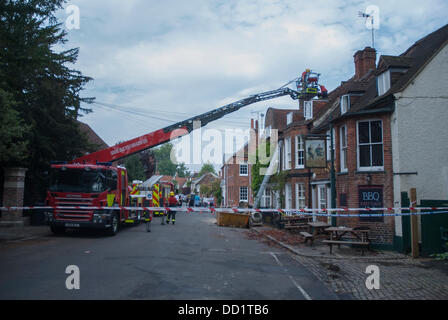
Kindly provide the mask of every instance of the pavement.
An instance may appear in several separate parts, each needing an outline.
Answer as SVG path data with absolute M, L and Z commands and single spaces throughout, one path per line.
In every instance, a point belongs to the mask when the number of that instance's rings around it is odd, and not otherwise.
M 17 226 L 0 227 L 0 243 L 15 241 L 20 241 L 29 240 L 45 236 L 51 235 L 51 232 L 48 226 L 40 226 L 22 225 Z
M 409 256 L 395 252 L 378 250 L 366 251 L 364 256 L 361 255 L 361 250 L 343 246 L 339 247 L 333 246 L 333 254 L 330 254 L 328 245 L 320 242 L 325 236 L 318 238 L 312 246 L 305 244 L 302 237 L 296 232 L 276 229 L 266 226 L 251 229 L 249 237 L 258 239 L 263 242 L 268 241 L 291 252 L 294 259 L 306 267 L 320 280 L 325 283 L 330 289 L 342 299 L 371 300 L 448 300 L 448 261 L 437 261 L 431 258 L 422 258 L 414 259 Z M 369 290 L 365 283 L 368 276 L 366 272 L 367 267 L 373 265 L 378 266 L 380 273 L 380 288 Z

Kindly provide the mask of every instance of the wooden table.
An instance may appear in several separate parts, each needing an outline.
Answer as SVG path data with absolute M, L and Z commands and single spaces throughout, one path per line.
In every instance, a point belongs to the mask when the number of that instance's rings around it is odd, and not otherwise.
M 311 217 L 307 216 L 297 215 L 293 215 L 295 216 L 283 216 L 281 220 L 282 227 L 285 229 L 296 229 L 305 228 L 306 230 L 308 222 L 310 222 Z
M 330 238 L 327 240 L 323 240 L 323 242 L 329 244 L 330 248 L 330 253 L 332 253 L 332 245 L 337 244 L 339 248 L 341 244 L 346 245 L 360 245 L 362 249 L 362 255 L 364 255 L 364 248 L 366 247 L 368 248 L 370 244 L 370 241 L 368 237 L 369 229 L 359 229 L 344 227 L 331 227 L 324 230 L 330 233 Z M 342 240 L 342 237 L 347 234 L 350 234 L 354 240 Z
M 313 234 L 314 238 L 318 233 L 322 233 L 323 230 L 327 228 L 331 226 L 331 225 L 325 222 L 316 221 L 316 222 L 308 222 L 310 234 L 311 233 L 311 229 L 313 229 Z

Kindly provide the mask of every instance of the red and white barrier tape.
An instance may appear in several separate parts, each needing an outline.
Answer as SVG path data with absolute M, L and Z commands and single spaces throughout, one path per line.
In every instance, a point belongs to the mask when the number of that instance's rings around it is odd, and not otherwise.
M 235 213 L 249 213 L 260 212 L 271 213 L 273 212 L 288 216 L 297 215 L 327 216 L 334 217 L 341 217 L 396 216 L 421 215 L 432 214 L 448 213 L 448 207 L 413 207 L 391 208 L 343 208 L 321 209 L 257 209 L 235 208 L 185 207 L 111 207 L 61 206 L 30 206 L 26 207 L 0 207 L 0 211 L 36 210 L 123 210 L 142 211 L 165 212 L 171 211 L 182 212 L 197 212 L 204 213 L 208 212 L 213 214 L 216 212 L 223 212 L 231 210 Z M 360 214 L 349 214 L 350 211 L 364 212 Z M 395 213 L 377 213 L 378 211 L 393 212 Z M 413 211 L 415 212 L 404 213 L 401 211 Z M 421 212 L 429 210 L 432 212 Z

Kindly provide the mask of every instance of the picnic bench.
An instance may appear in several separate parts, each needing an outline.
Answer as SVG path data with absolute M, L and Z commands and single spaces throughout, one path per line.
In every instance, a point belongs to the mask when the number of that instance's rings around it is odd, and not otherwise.
M 311 221 L 312 217 L 307 216 L 295 215 L 293 216 L 283 216 L 280 223 L 280 227 L 286 229 L 304 229 L 308 228 L 308 223 Z
M 340 245 L 355 245 L 360 246 L 362 251 L 362 255 L 364 255 L 364 249 L 370 247 L 370 241 L 368 237 L 369 229 L 365 228 L 351 228 L 345 227 L 339 226 L 341 227 L 331 227 L 324 230 L 330 233 L 330 239 L 322 241 L 330 246 L 330 253 L 332 253 L 332 246 L 337 244 L 340 249 Z M 343 238 L 346 234 L 350 235 L 353 240 L 347 239 L 344 240 Z
M 307 232 L 300 232 L 300 234 L 304 237 L 305 241 L 305 245 L 308 241 L 312 242 L 310 244 L 312 245 L 314 240 L 314 236 L 311 234 Z
M 331 226 L 329 223 L 318 221 L 314 221 L 316 222 L 310 222 L 308 223 L 309 229 L 309 233 L 313 232 L 312 233 L 315 238 L 319 233 L 322 233 L 326 230 L 323 230 Z

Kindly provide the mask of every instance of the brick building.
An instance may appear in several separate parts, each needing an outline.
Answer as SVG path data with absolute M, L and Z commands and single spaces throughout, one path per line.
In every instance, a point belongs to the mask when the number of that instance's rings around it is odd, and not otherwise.
M 368 47 L 354 54 L 355 76 L 344 82 L 329 94 L 327 101 L 300 102 L 299 110 L 274 110 L 266 118 L 266 127 L 279 128 L 280 170 L 287 172 L 281 207 L 287 208 L 329 208 L 331 203 L 330 184 L 330 130 L 332 126 L 336 177 L 336 207 L 402 207 L 402 193 L 414 187 L 428 199 L 448 200 L 448 167 L 444 166 L 448 158 L 448 134 L 443 124 L 448 121 L 447 106 L 443 94 L 448 86 L 447 69 L 447 55 L 448 27 L 445 26 L 420 40 L 399 56 L 380 56 L 378 66 L 375 50 Z M 361 217 L 357 218 L 337 219 L 337 225 L 354 226 L 369 226 L 372 243 L 385 247 L 403 249 L 406 245 L 404 240 L 406 232 L 402 217 Z M 312 136 L 326 137 L 327 163 L 323 168 L 305 169 L 305 140 Z M 435 154 L 442 164 L 436 165 L 429 154 Z M 420 233 L 424 234 L 425 226 L 420 224 Z
M 255 196 L 251 187 L 252 181 L 252 169 L 253 165 L 250 163 L 249 158 L 250 146 L 255 145 L 249 141 L 238 151 L 225 161 L 220 171 L 220 176 L 222 180 L 221 188 L 223 189 L 223 207 L 253 207 Z M 251 120 L 251 125 L 252 133 L 256 133 L 248 139 L 258 139 L 258 121 Z
M 191 181 L 191 189 L 192 193 L 194 193 L 200 196 L 208 196 L 210 195 L 202 194 L 201 191 L 201 186 L 206 185 L 211 185 L 214 181 L 219 180 L 221 180 L 219 176 L 213 173 L 209 172 L 207 172 L 201 176 Z

